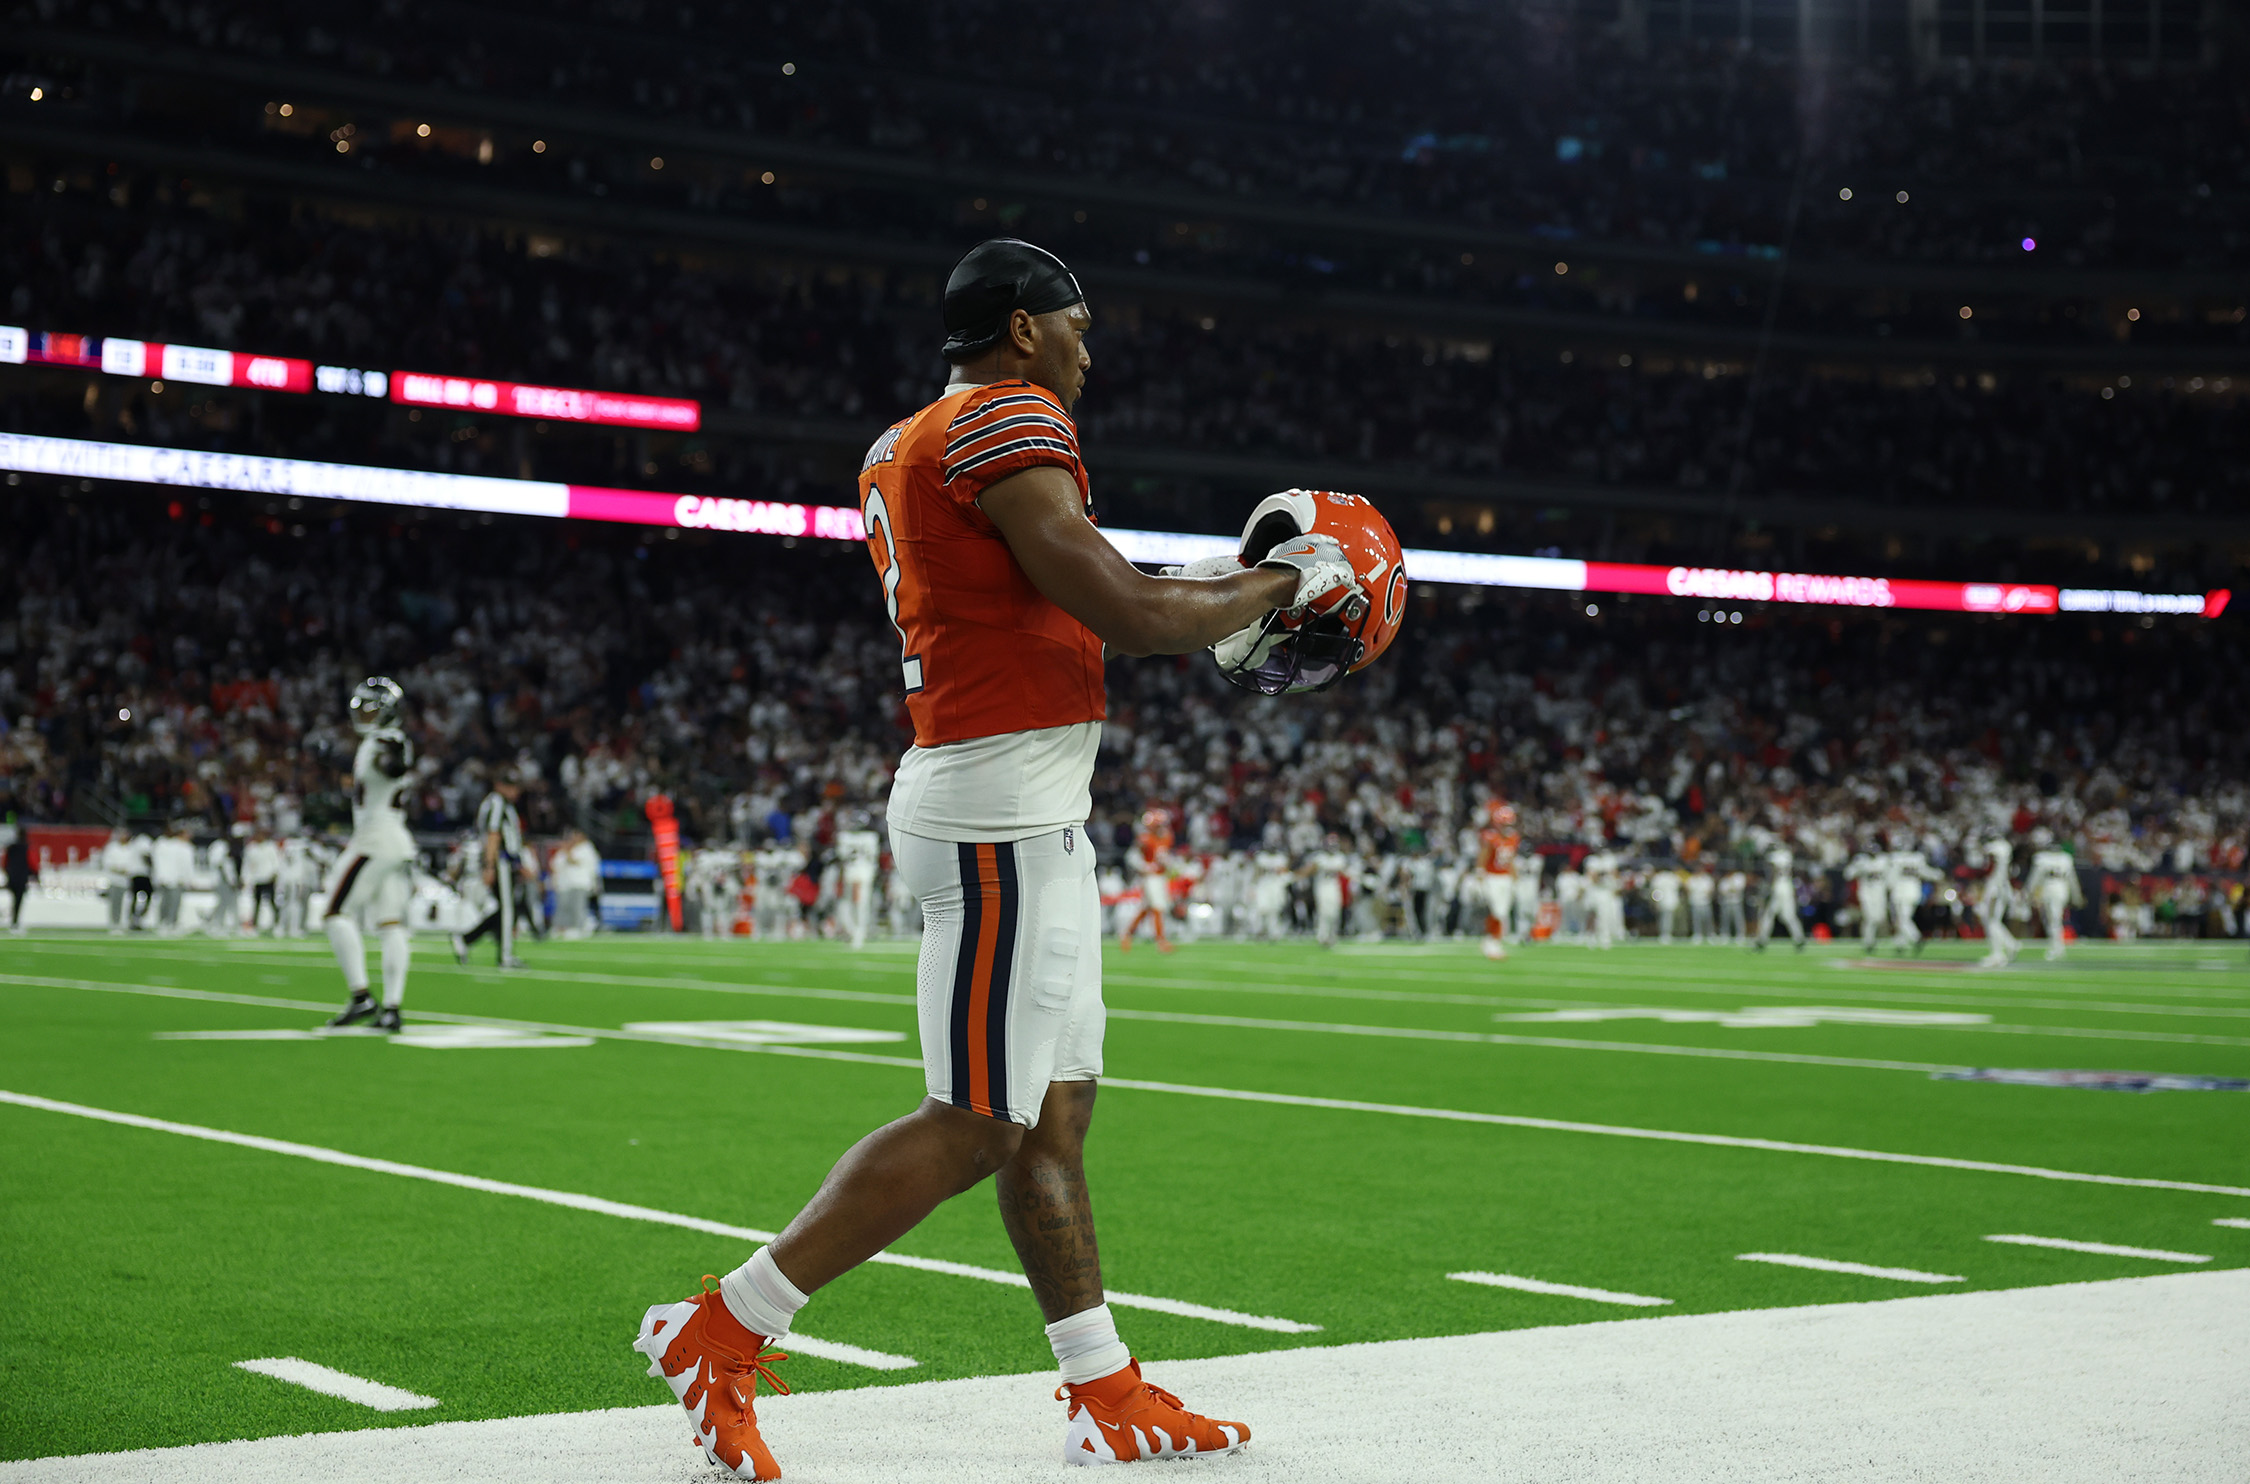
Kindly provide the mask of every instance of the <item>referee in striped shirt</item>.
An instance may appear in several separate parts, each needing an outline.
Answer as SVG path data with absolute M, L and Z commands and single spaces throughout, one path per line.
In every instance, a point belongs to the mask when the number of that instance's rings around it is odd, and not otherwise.
M 456 934 L 454 944 L 457 960 L 467 963 L 469 946 L 489 934 L 496 936 L 500 968 L 509 969 L 526 967 L 514 952 L 520 892 L 530 873 L 523 851 L 520 816 L 515 805 L 522 792 L 522 777 L 511 769 L 496 774 L 491 789 L 477 810 L 475 828 L 482 844 L 482 878 L 495 903 L 485 919 L 466 935 Z

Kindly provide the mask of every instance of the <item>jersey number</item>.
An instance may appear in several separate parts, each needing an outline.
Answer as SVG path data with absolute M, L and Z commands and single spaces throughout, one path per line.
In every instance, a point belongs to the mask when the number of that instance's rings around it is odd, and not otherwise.
M 894 523 L 881 489 L 871 483 L 862 509 L 867 536 L 883 589 L 889 618 L 901 640 L 902 658 L 902 677 L 906 694 L 913 695 L 924 690 L 923 662 L 921 656 L 904 654 L 907 640 L 900 618 L 900 589 L 903 578 L 903 570 L 896 544 Z

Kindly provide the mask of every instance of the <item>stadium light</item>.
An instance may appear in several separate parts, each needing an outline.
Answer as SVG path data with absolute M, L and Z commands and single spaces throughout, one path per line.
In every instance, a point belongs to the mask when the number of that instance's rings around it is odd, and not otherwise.
M 0 433 L 0 469 L 72 479 L 212 489 L 423 508 L 607 521 L 676 528 L 846 541 L 866 538 L 858 508 L 615 488 L 18 434 Z M 1620 563 L 1408 548 L 1404 559 L 1412 582 L 1546 591 L 1671 596 L 1812 606 L 1959 612 L 2000 616 L 2108 613 L 2220 616 L 2232 597 L 2226 588 L 2195 595 L 2005 583 L 1955 582 Z M 1105 528 L 1104 534 L 1130 562 L 1145 565 L 1180 564 L 1236 549 L 1233 537 Z

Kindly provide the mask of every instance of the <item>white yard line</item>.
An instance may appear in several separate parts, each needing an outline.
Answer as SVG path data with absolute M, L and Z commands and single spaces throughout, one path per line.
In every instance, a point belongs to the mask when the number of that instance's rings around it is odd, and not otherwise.
M 1727 1135 L 1672 1131 L 1527 1116 L 1376 1102 L 1104 1076 L 1104 1087 L 1275 1105 L 1743 1149 L 2031 1177 L 2055 1181 L 2211 1194 L 2250 1198 L 2250 1187 L 2071 1171 L 2016 1164 Z M 921 1068 L 915 1060 L 811 1049 L 625 1035 L 619 1032 L 477 1018 L 435 1016 L 469 1024 L 494 1024 L 629 1040 L 650 1040 L 751 1053 L 784 1054 Z M 27 982 L 35 985 L 325 1010 L 326 1005 L 213 992 L 0 974 L 0 983 Z
M 1916 1269 L 1882 1266 L 1794 1254 L 1774 1253 L 1738 1253 L 1736 1260 L 1761 1263 L 1827 1272 L 1927 1284 L 1961 1283 L 1967 1281 L 1964 1276 L 1939 1274 Z
M 772 1242 L 776 1233 L 601 1198 L 347 1153 L 339 1150 L 148 1117 L 0 1090 L 0 1103 L 315 1161 L 320 1163 L 524 1199 L 583 1212 L 676 1227 L 754 1243 Z M 1158 1297 L 1111 1291 L 1106 1294 L 1108 1303 L 1277 1333 L 1298 1334 L 1318 1332 L 1320 1326 Z M 869 1262 L 973 1279 L 1019 1288 L 1031 1286 L 1024 1274 L 882 1251 Z
M 2056 1249 L 2099 1255 L 2126 1257 L 2186 1264 L 2203 1264 L 2213 1261 L 2212 1256 L 2167 1250 L 2021 1234 L 1986 1235 L 1984 1240 L 1995 1243 Z
M 1144 1010 L 1109 1007 L 1109 1019 L 1400 1039 L 1589 1050 L 1918 1072 L 1925 1073 L 1958 1069 L 1958 1065 L 1649 1042 L 1626 1042 L 1336 1023 Z M 1895 1028 L 1918 1031 L 1987 1032 L 2049 1037 L 2250 1047 L 2250 1038 L 2122 1029 L 1996 1024 L 1949 1024 Z
M 2013 996 L 1985 997 L 1904 990 L 1838 988 L 1833 981 L 1809 981 L 1796 985 L 1746 984 L 1734 979 L 1699 979 L 1683 976 L 1631 976 L 1639 988 L 1620 985 L 1618 976 L 1578 976 L 1611 993 L 1610 999 L 1559 999 L 1521 996 L 1376 989 L 1339 985 L 1134 975 L 1105 972 L 1102 983 L 1136 989 L 1229 993 L 1288 998 L 1328 998 L 1369 1002 L 1504 1007 L 1556 1008 L 1616 1003 L 1619 994 L 1678 994 L 1794 1000 L 1809 995 L 1838 1001 L 1984 1009 L 2025 1009 L 2091 1013 L 2250 1019 L 2250 1007 L 2177 1005 L 2148 1002 L 2041 1000 Z M 2167 989 L 2164 993 L 2196 994 L 2200 991 Z M 2117 986 L 2105 985 L 2100 991 L 2114 996 Z M 1384 978 L 1398 977 L 1393 971 L 1383 970 Z
M 1733 1048 L 1688 1046 L 1655 1042 L 1617 1042 L 1588 1039 L 1345 1024 L 1108 1008 L 1108 1019 L 1451 1043 L 1594 1051 L 1736 1061 L 1753 1061 L 1927 1074 L 1961 1069 L 1961 1063 L 1926 1063 Z
M 1634 1307 L 1670 1306 L 1674 1301 L 1670 1299 L 1576 1285 L 1557 1283 L 1522 1276 L 1479 1271 L 1465 1271 L 1446 1274 L 1450 1280 L 1485 1286 Z
M 236 1368 L 285 1382 L 385 1413 L 430 1409 L 440 1405 L 439 1400 L 293 1357 L 273 1357 L 235 1362 Z
M 2250 1218 L 2216 1218 L 2211 1224 L 2222 1227 L 2250 1230 Z
M 845 1343 L 817 1339 L 792 1332 L 777 1343 L 777 1348 L 786 1347 L 785 1353 L 827 1360 L 880 1371 L 895 1371 L 917 1368 L 920 1363 L 913 1357 L 892 1354 Z
M 918 1058 L 775 1044 L 757 1044 L 733 1038 L 624 1030 L 451 1013 L 409 1007 L 408 1022 L 423 1021 L 608 1040 L 673 1045 L 920 1069 L 923 1063 Z M 131 994 L 332 1014 L 337 1003 L 307 1001 L 142 983 L 114 982 L 0 973 L 0 984 Z
M 2250 1038 L 2241 1037 L 2137 1030 L 2015 1024 L 1989 1024 L 1978 1026 L 1954 1026 L 1941 1029 L 2064 1038 L 2244 1047 L 2250 1045 Z
M 2168 1190 L 2250 1198 L 2250 1187 L 2067 1171 L 2034 1166 L 1725 1135 L 1670 1131 L 1523 1116 L 1200 1086 L 1104 1076 L 1103 1088 L 1138 1090 L 1280 1105 L 1690 1144 L 2002 1174 L 2064 1182 Z
M 752 982 L 720 982 L 688 977 L 614 974 L 577 970 L 539 968 L 503 977 L 497 969 L 486 967 L 467 968 L 448 962 L 430 962 L 414 971 L 483 983 L 498 983 L 521 977 L 632 988 L 673 988 L 741 995 L 787 997 L 912 1006 L 917 1002 L 914 995 Z M 209 954 L 132 944 L 131 952 L 134 959 L 156 959 L 210 965 Z M 97 944 L 35 943 L 24 945 L 40 951 L 114 959 L 114 951 L 105 951 Z M 317 955 L 322 966 L 334 962 L 324 944 Z M 230 951 L 246 951 L 229 944 Z M 883 972 L 898 973 L 899 969 L 891 968 Z

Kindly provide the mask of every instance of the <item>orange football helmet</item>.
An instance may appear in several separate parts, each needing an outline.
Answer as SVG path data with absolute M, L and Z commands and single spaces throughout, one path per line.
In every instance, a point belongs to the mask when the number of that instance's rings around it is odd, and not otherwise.
M 1513 806 L 1504 800 L 1494 799 L 1488 805 L 1488 819 L 1492 827 L 1505 830 L 1513 828 L 1517 821 L 1517 815 Z
M 1229 681 L 1266 695 L 1321 690 L 1375 661 L 1389 646 L 1402 626 L 1408 586 L 1402 551 L 1389 524 L 1365 497 L 1342 492 L 1290 490 L 1265 497 L 1253 510 L 1245 527 L 1238 558 L 1253 567 L 1280 544 L 1307 535 L 1326 535 L 1339 543 L 1362 590 L 1326 616 L 1276 611 L 1260 628 L 1214 647 Z

